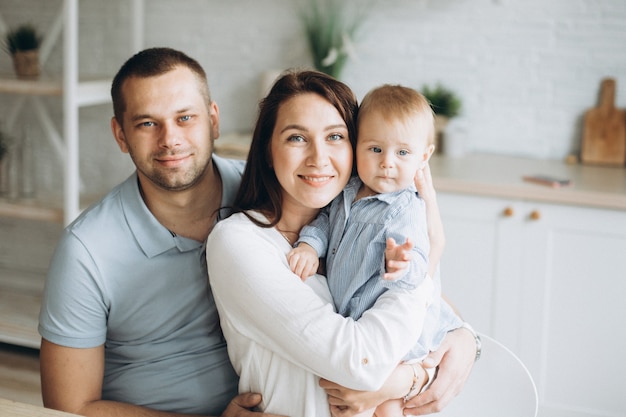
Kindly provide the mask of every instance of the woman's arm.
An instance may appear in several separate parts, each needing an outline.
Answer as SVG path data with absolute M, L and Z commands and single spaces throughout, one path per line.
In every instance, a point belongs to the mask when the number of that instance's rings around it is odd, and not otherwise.
M 248 222 L 233 222 L 229 220 L 218 223 L 207 241 L 207 261 L 212 289 L 222 320 L 228 320 L 237 331 L 310 372 L 348 387 L 365 390 L 377 390 L 414 343 L 421 331 L 425 311 L 431 300 L 432 282 L 427 281 L 415 291 L 389 290 L 356 322 L 335 313 L 331 305 L 323 300 L 307 285 L 301 282 L 289 269 L 285 256 L 286 248 L 278 247 L 272 239 L 273 230 L 259 228 Z M 247 254 L 244 262 L 240 254 Z

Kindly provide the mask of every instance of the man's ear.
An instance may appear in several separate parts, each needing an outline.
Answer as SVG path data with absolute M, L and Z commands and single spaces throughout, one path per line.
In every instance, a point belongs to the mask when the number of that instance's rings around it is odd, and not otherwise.
M 218 105 L 212 101 L 209 107 L 209 116 L 211 123 L 211 138 L 214 140 L 218 139 L 220 133 L 219 128 L 220 124 L 219 109 Z
M 111 129 L 114 137 L 120 149 L 124 153 L 128 153 L 128 147 L 124 132 L 122 127 L 115 117 L 112 117 L 111 122 Z

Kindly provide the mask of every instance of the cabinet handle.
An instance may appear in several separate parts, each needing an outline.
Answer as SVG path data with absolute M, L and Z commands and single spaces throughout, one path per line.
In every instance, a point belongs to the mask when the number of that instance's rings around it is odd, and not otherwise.
M 506 207 L 503 212 L 503 215 L 506 217 L 512 217 L 514 215 L 514 211 L 513 207 Z
M 535 220 L 535 221 L 540 219 L 541 218 L 541 214 L 538 210 L 534 210 L 530 213 L 529 217 L 531 220 Z

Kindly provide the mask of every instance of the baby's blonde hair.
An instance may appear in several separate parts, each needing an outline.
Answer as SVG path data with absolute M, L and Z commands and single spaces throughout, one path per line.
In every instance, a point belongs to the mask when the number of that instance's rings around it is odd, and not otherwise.
M 411 88 L 399 85 L 384 84 L 369 91 L 363 99 L 359 107 L 358 122 L 365 116 L 372 113 L 378 113 L 387 121 L 398 121 L 402 122 L 412 118 L 416 118 L 424 128 L 424 133 L 426 136 L 426 145 L 433 145 L 435 141 L 434 113 L 430 104 L 426 98 L 419 92 Z

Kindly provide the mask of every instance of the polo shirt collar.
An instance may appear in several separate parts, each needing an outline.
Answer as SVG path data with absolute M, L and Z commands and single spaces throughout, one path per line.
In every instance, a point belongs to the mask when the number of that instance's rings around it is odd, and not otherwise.
M 125 181 L 120 191 L 122 207 L 128 226 L 142 250 L 149 257 L 153 257 L 175 248 L 183 252 L 195 250 L 204 245 L 204 242 L 199 242 L 195 240 L 175 235 L 162 225 L 154 216 L 147 207 L 140 194 L 137 174 L 136 172 Z M 236 164 L 214 155 L 213 159 L 222 181 L 222 198 L 221 207 L 232 205 L 240 183 L 241 173 Z M 227 214 L 222 211 L 219 217 L 224 218 Z

